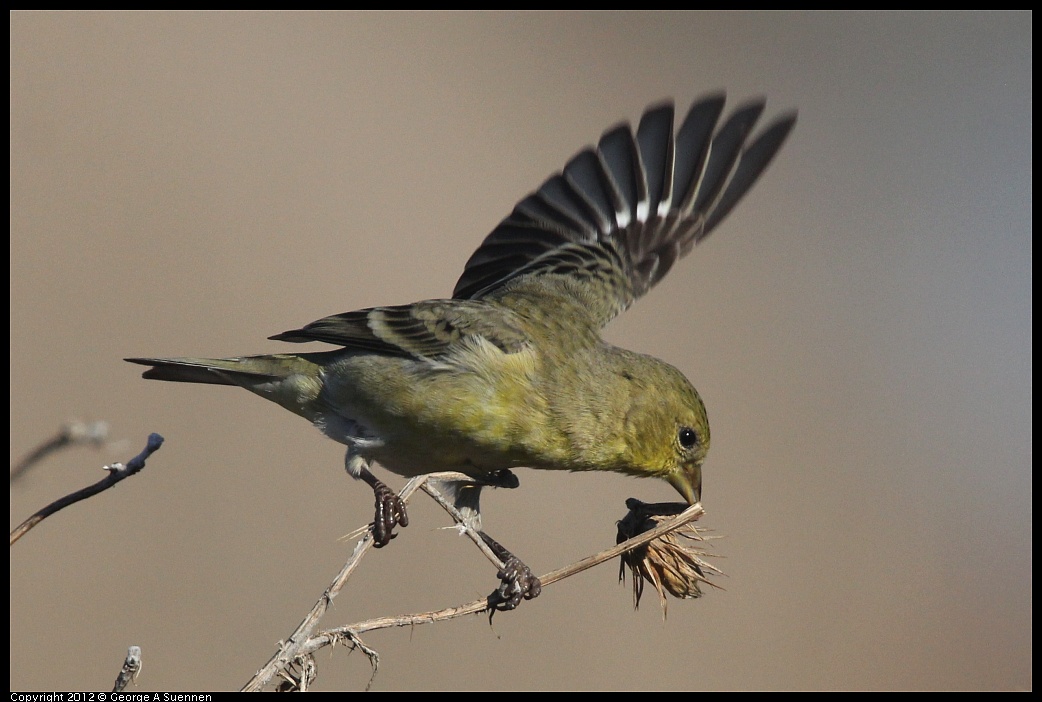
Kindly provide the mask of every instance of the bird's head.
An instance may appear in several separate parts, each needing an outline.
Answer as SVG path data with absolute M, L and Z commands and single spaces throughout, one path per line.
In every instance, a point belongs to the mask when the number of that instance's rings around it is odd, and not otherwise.
M 669 364 L 647 356 L 640 356 L 627 372 L 631 393 L 628 413 L 625 420 L 632 472 L 638 475 L 661 477 L 671 484 L 689 505 L 701 501 L 702 465 L 709 449 L 710 433 L 705 407 L 697 391 L 681 372 Z

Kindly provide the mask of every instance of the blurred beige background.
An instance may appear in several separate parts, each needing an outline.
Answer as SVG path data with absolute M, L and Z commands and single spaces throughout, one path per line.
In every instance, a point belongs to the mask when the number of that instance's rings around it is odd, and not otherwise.
M 1032 685 L 1031 14 L 734 14 L 730 13 L 210 14 L 11 14 L 11 462 L 72 418 L 108 420 L 114 444 L 59 454 L 11 489 L 11 526 L 47 502 L 101 477 L 100 465 L 135 455 L 153 430 L 168 440 L 142 474 L 43 523 L 11 550 L 11 689 L 108 690 L 129 644 L 143 647 L 145 664 L 136 691 L 238 689 L 320 595 L 354 544 L 337 538 L 371 519 L 372 492 L 343 474 L 342 448 L 284 410 L 235 389 L 145 382 L 123 356 L 246 354 L 284 349 L 265 337 L 342 310 L 448 295 L 471 251 L 518 200 L 612 123 L 637 119 L 646 104 L 673 95 L 682 109 L 704 91 L 725 87 L 733 99 L 767 94 L 769 114 L 797 106 L 801 121 L 773 167 L 726 223 L 607 332 L 613 342 L 664 358 L 692 377 L 710 409 L 714 446 L 705 469 L 705 524 L 721 532 L 725 591 L 670 605 L 665 623 L 653 596 L 636 612 L 611 563 L 556 585 L 515 613 L 370 634 L 365 641 L 382 655 L 374 689 L 1030 689 Z M 541 573 L 611 545 L 625 498 L 674 499 L 665 482 L 521 470 L 522 488 L 486 497 L 486 526 Z M 409 527 L 388 549 L 371 554 L 323 624 L 458 605 L 491 592 L 495 573 L 431 503 L 418 500 Z M 370 675 L 365 656 L 342 649 L 318 655 L 318 689 L 362 690 Z

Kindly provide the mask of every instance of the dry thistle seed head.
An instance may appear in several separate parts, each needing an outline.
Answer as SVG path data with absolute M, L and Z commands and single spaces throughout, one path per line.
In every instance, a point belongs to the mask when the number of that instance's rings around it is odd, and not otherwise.
M 623 554 L 620 566 L 620 581 L 625 579 L 626 566 L 632 571 L 634 606 L 638 608 L 646 580 L 654 586 L 659 595 L 664 617 L 667 609 L 666 593 L 680 599 L 689 599 L 702 597 L 701 582 L 714 587 L 720 587 L 709 581 L 706 574 L 723 574 L 720 570 L 702 560 L 701 556 L 710 556 L 702 545 L 708 537 L 703 534 L 708 530 L 696 526 L 692 521 L 642 546 Z M 654 528 L 673 517 L 650 514 L 640 508 L 644 506 L 641 502 L 618 522 L 617 544 Z

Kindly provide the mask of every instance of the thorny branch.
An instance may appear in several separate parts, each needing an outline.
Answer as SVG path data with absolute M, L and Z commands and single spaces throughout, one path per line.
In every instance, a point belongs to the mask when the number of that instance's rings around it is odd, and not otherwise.
M 306 654 L 302 650 L 313 630 L 332 602 L 346 584 L 348 579 L 358 566 L 362 558 L 373 546 L 373 537 L 371 531 L 367 530 L 365 535 L 360 539 L 353 552 L 343 567 L 310 611 L 287 640 L 281 643 L 280 648 L 241 690 L 244 691 L 258 691 L 277 674 L 287 673 L 287 666 Z M 398 495 L 406 505 L 411 496 L 426 480 L 428 476 L 420 476 L 410 480 Z
M 372 543 L 372 535 L 368 532 L 357 544 L 347 563 L 295 632 L 265 666 L 243 687 L 241 691 L 260 691 L 276 674 L 287 680 L 284 689 L 293 689 L 294 678 L 289 670 L 290 666 L 304 667 L 318 649 L 340 643 L 363 650 L 369 658 L 374 670 L 368 685 L 372 685 L 380 657 L 362 642 L 360 635 L 375 630 L 431 623 L 483 612 L 488 609 L 488 597 L 453 607 L 420 613 L 376 618 L 311 634 L 332 599 L 340 590 Z M 541 576 L 539 580 L 545 587 L 643 546 L 696 520 L 705 513 L 700 503 L 691 506 L 673 518 L 665 521 L 654 528 L 603 551 Z M 413 478 L 400 493 L 401 500 L 407 501 L 418 488 L 426 492 L 457 522 L 459 529 L 468 535 L 497 568 L 503 565 L 476 532 L 464 524 L 463 517 L 447 499 L 427 480 L 437 475 Z

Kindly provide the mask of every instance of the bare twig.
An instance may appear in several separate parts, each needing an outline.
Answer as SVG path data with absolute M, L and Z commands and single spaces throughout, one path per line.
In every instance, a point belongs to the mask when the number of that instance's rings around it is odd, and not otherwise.
M 381 629 L 419 625 L 452 619 L 485 611 L 488 604 L 487 597 L 458 606 L 415 614 L 376 618 L 324 631 L 310 638 L 299 650 L 299 655 L 311 653 L 327 645 L 333 645 L 345 637 L 355 639 L 363 633 Z M 610 548 L 542 576 L 538 578 L 544 587 L 560 581 L 640 547 L 666 534 L 677 530 L 702 516 L 704 511 L 700 503 L 691 506 L 677 516 L 652 529 Z
M 122 668 L 115 681 L 112 692 L 117 693 L 122 692 L 130 681 L 136 679 L 142 667 L 142 653 L 140 647 L 136 646 L 130 646 Z
M 88 422 L 73 420 L 63 426 L 56 435 L 46 440 L 32 450 L 17 463 L 10 473 L 10 483 L 14 482 L 21 477 L 34 465 L 53 452 L 63 448 L 85 443 L 90 443 L 98 447 L 107 439 L 109 428 L 107 422 L 102 421 Z
M 501 569 L 504 565 L 477 531 L 467 524 L 465 518 L 453 504 L 432 484 L 450 475 L 456 480 L 457 474 L 431 474 L 428 480 L 421 485 L 421 489 L 436 501 L 453 519 L 456 523 L 456 528 L 469 537 L 492 564 Z M 465 476 L 458 474 L 458 479 L 473 480 Z
M 412 626 L 446 620 L 486 611 L 489 601 L 487 597 L 454 607 L 416 614 L 376 618 L 324 631 L 315 635 L 311 634 L 335 597 L 341 590 L 373 543 L 372 533 L 367 529 L 342 569 L 287 641 L 280 643 L 279 651 L 245 684 L 241 691 L 259 691 L 278 675 L 284 679 L 281 689 L 305 690 L 314 676 L 312 654 L 321 648 L 344 643 L 366 653 L 373 668 L 373 674 L 366 689 L 371 686 L 379 664 L 378 653 L 364 644 L 359 635 L 369 631 L 395 627 Z M 646 544 L 699 518 L 704 512 L 700 504 L 695 504 L 669 521 L 611 548 L 539 577 L 545 587 Z M 421 489 L 433 498 L 457 523 L 457 527 L 470 538 L 498 569 L 503 565 L 477 532 L 466 524 L 464 517 L 448 499 L 431 483 L 445 476 L 440 473 L 412 478 L 398 495 L 406 504 L 416 490 Z
M 145 449 L 126 464 L 116 463 L 105 467 L 109 474 L 102 480 L 92 485 L 70 494 L 46 506 L 26 520 L 10 533 L 10 545 L 12 545 L 34 526 L 50 515 L 70 505 L 110 488 L 122 480 L 135 474 L 144 468 L 147 458 L 161 447 L 164 440 L 158 433 L 153 433 L 149 436 Z
M 287 640 L 281 643 L 279 650 L 272 657 L 246 684 L 241 691 L 259 691 L 277 674 L 285 670 L 288 665 L 306 655 L 302 650 L 302 645 L 306 644 L 312 631 L 359 564 L 361 559 L 374 543 L 371 531 L 367 531 L 366 535 L 359 541 L 350 557 L 320 598 Z M 420 476 L 410 480 L 399 494 L 400 499 L 406 503 L 428 476 Z
M 544 586 L 559 581 L 619 556 L 624 553 L 644 545 L 658 538 L 700 518 L 705 513 L 700 502 L 686 509 L 674 518 L 666 521 L 653 529 L 625 541 L 612 548 L 593 555 L 545 575 L 540 578 Z
M 305 692 L 309 691 L 310 686 L 317 676 L 317 669 L 313 656 L 307 655 L 290 662 L 278 675 L 284 680 L 277 687 L 278 692 Z

